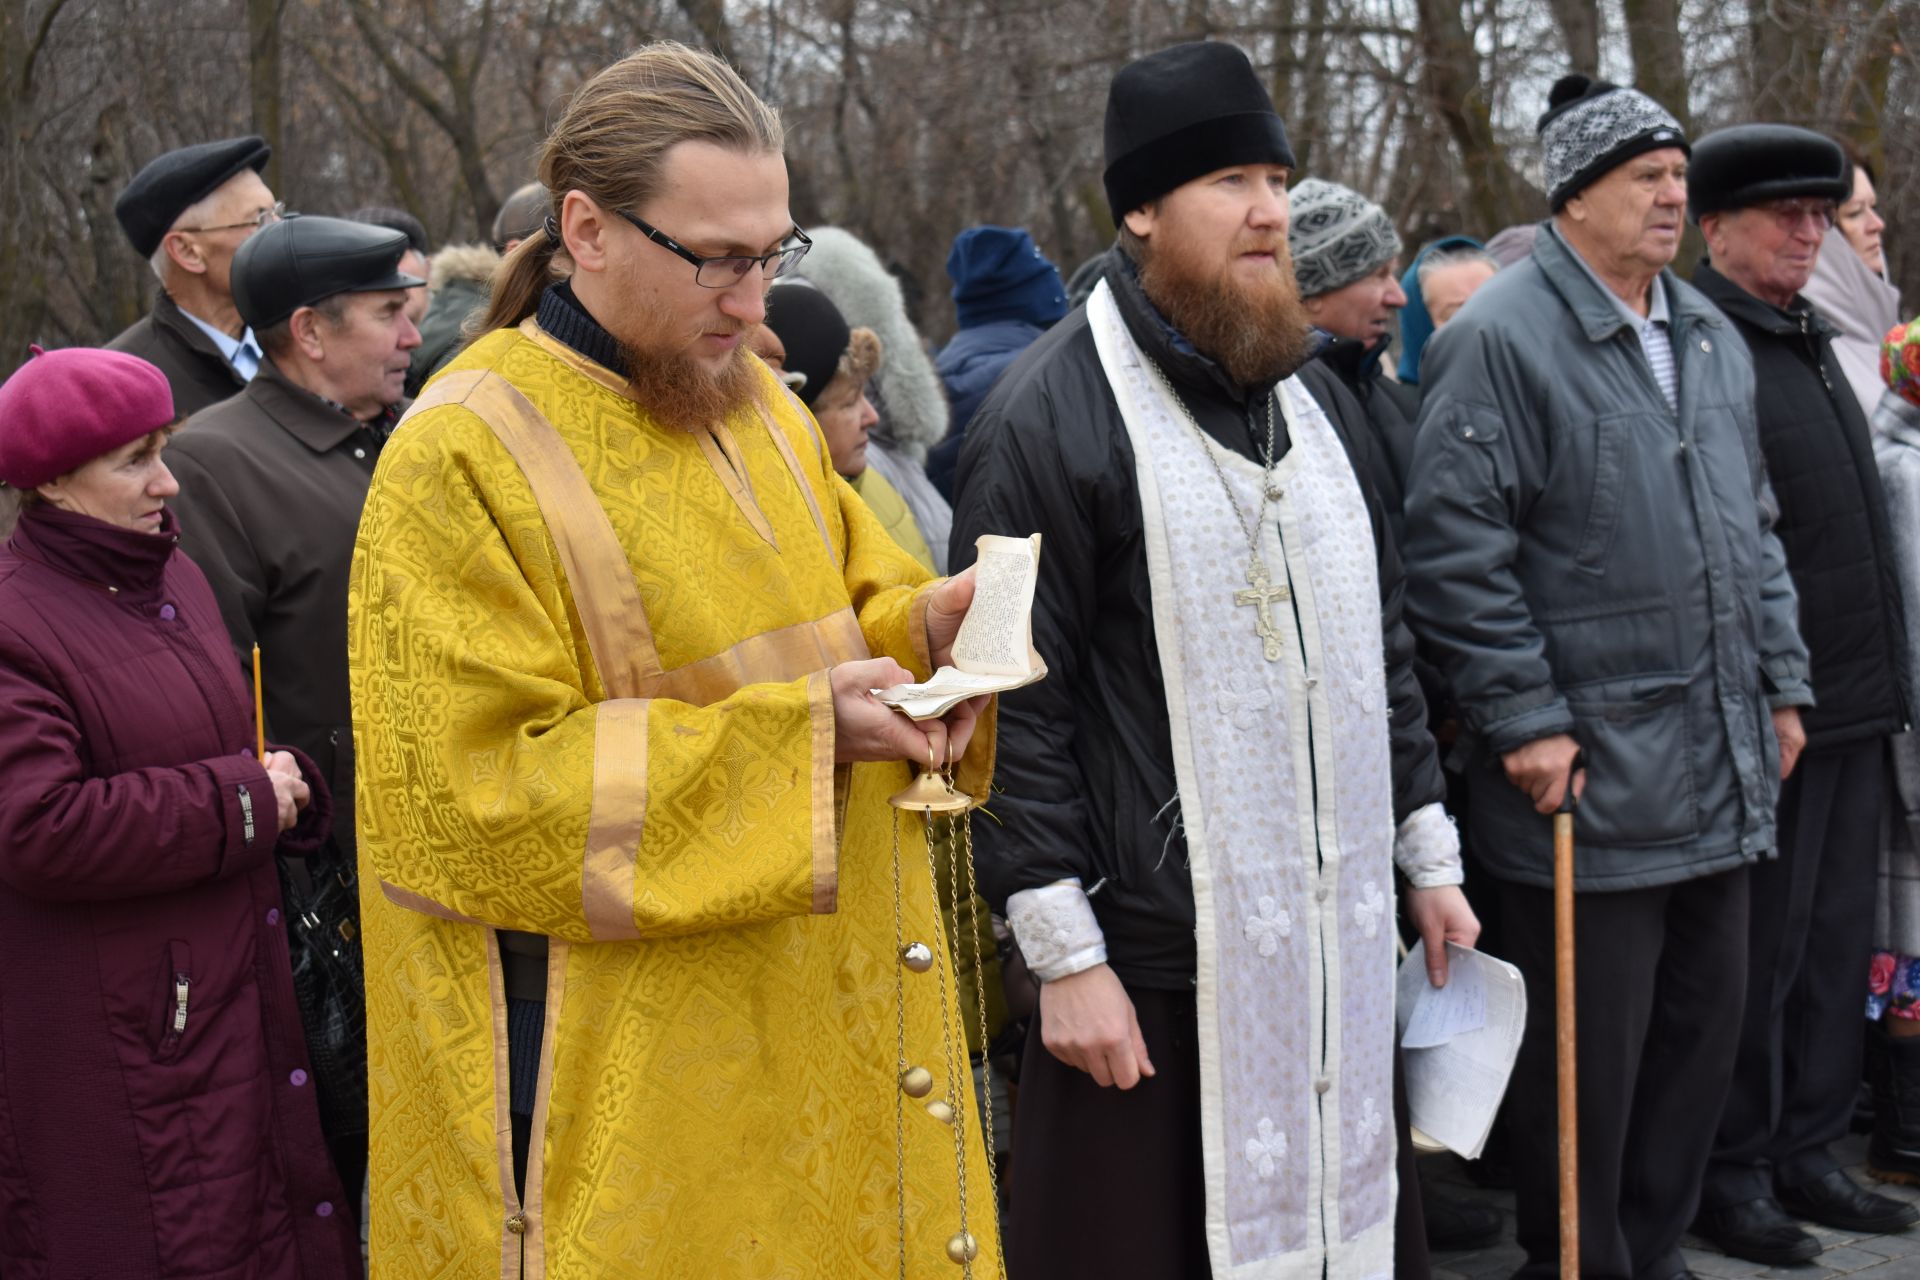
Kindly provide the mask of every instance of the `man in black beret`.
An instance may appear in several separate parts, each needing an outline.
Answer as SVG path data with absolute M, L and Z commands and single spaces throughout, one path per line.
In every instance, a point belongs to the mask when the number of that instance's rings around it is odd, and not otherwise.
M 251 136 L 200 144 L 165 153 L 144 166 L 115 202 L 115 214 L 134 250 L 148 260 L 161 286 L 151 312 L 115 338 L 109 347 L 140 356 L 162 369 L 170 382 L 177 411 L 186 416 L 241 390 L 258 369 L 261 353 L 255 334 L 235 308 L 230 281 L 231 264 L 239 246 L 252 234 L 284 213 L 260 175 L 272 152 L 262 138 Z
M 1730 319 L 1753 357 L 1760 444 L 1779 504 L 1778 532 L 1796 590 L 1817 705 L 1805 712 L 1806 750 L 1779 798 L 1779 857 L 1754 868 L 1744 1015 L 1735 1072 L 1703 1193 L 1700 1231 L 1734 1255 L 1773 1265 L 1806 1261 L 1821 1245 L 1788 1214 L 1856 1235 L 1892 1232 L 1920 1220 L 1915 1207 L 1862 1189 L 1846 1175 L 1830 1146 L 1846 1134 L 1860 1075 L 1864 1031 L 1861 990 L 1870 955 L 1888 736 L 1909 721 L 1903 622 L 1891 534 L 1869 429 L 1833 348 L 1834 330 L 1802 295 L 1838 205 L 1852 194 L 1851 166 L 1840 145 L 1820 133 L 1776 123 L 1725 128 L 1700 140 L 1688 179 L 1690 208 L 1711 253 L 1692 280 Z
M 1414 1193 L 1396 1198 L 1393 900 L 1397 870 L 1436 978 L 1446 975 L 1445 940 L 1471 946 L 1479 927 L 1461 894 L 1459 852 L 1401 611 L 1403 579 L 1382 502 L 1365 480 L 1373 438 L 1359 405 L 1315 355 L 1318 340 L 1300 298 L 1288 249 L 1290 145 L 1260 78 L 1239 48 L 1208 42 L 1166 49 L 1121 69 L 1109 88 L 1105 185 L 1120 235 L 1098 289 L 1005 371 L 970 426 L 957 471 L 951 562 L 964 566 L 983 532 L 1045 534 L 1032 635 L 1052 674 L 1002 704 L 994 818 L 974 827 L 986 897 L 1004 907 L 1042 993 L 1022 1070 L 1007 1251 L 1010 1273 L 1065 1280 L 1112 1276 L 1386 1275 L 1404 1246 L 1410 1275 L 1427 1268 Z
M 335 875 L 355 876 L 354 773 L 346 657 L 348 572 L 362 507 L 380 451 L 405 405 L 401 387 L 419 334 L 404 312 L 408 299 L 424 282 L 397 269 L 409 242 L 403 232 L 334 218 L 294 217 L 270 226 L 246 242 L 234 259 L 232 280 L 238 313 L 259 334 L 265 357 L 244 392 L 192 416 L 174 439 L 167 458 L 182 490 L 176 500 L 184 548 L 207 574 L 243 665 L 257 642 L 263 655 L 265 714 L 276 735 L 308 752 L 327 773 L 341 817 L 326 862 L 298 870 L 315 884 Z M 363 1044 L 333 1073 L 316 1053 L 315 1072 L 329 1143 L 346 1187 L 360 1187 L 366 1164 L 365 1056 Z
M 1499 272 L 1427 347 L 1406 517 L 1409 611 L 1457 706 L 1471 845 L 1499 894 L 1503 955 L 1523 971 L 1529 995 L 1527 1024 L 1506 1102 L 1525 1278 L 1559 1275 L 1553 814 L 1572 791 L 1579 799 L 1575 888 L 1580 1267 L 1593 1280 L 1676 1280 L 1689 1270 L 1679 1244 L 1694 1215 L 1735 1055 L 1746 961 L 1749 868 L 1772 854 L 1777 790 L 1802 735 L 1796 708 L 1812 702 L 1766 475 L 1756 464 L 1752 369 L 1725 316 L 1669 269 L 1684 230 L 1689 145 L 1674 116 L 1645 94 L 1573 74 L 1554 84 L 1538 128 L 1550 210 L 1526 258 Z

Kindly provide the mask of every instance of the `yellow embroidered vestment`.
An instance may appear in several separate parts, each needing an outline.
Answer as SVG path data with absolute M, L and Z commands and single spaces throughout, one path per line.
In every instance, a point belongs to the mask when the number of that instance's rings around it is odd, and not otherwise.
M 991 1261 L 995 1230 L 969 1084 L 945 1080 L 940 969 L 898 979 L 888 796 L 911 778 L 905 764 L 835 767 L 828 666 L 881 654 L 926 677 L 926 577 L 837 475 L 812 423 L 764 369 L 765 406 L 744 408 L 711 434 L 652 423 L 614 376 L 527 324 L 484 337 L 446 370 L 386 446 L 367 504 L 354 563 L 350 629 L 370 1052 L 373 1270 L 379 1280 L 492 1276 L 848 1279 L 897 1276 L 895 987 L 904 981 L 907 1056 L 935 1073 L 935 1093 L 966 1107 L 970 1226 Z M 550 938 L 547 1023 L 524 1204 L 512 1185 L 499 928 Z M 952 1131 L 910 1101 L 905 1111 L 907 1271 L 914 1278 L 958 1275 L 943 1251 L 958 1222 Z M 902 819 L 904 936 L 944 953 L 918 820 Z M 962 784 L 983 793 L 993 750 L 989 716 L 962 766 Z

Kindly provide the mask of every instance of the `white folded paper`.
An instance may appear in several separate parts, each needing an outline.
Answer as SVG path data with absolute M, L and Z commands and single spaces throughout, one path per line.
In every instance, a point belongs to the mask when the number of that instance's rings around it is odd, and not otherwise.
M 1396 1003 L 1411 1126 L 1467 1159 L 1476 1159 L 1482 1151 L 1509 1080 L 1525 1028 L 1527 1004 L 1524 982 L 1515 966 L 1483 953 L 1447 944 L 1448 980 L 1445 988 L 1434 988 L 1427 978 L 1424 942 L 1416 944 L 1398 969 Z
M 1036 533 L 1027 539 L 984 534 L 977 540 L 978 556 L 974 599 L 954 641 L 951 664 L 938 669 L 928 681 L 873 691 L 876 697 L 915 720 L 938 718 L 969 697 L 1010 691 L 1043 678 L 1048 670 L 1031 643 L 1031 609 L 1036 586 L 1041 537 Z

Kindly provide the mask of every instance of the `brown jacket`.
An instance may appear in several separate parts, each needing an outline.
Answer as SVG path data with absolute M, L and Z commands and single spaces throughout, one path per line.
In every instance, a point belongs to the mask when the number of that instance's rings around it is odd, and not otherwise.
M 182 548 L 200 565 L 212 586 L 242 666 L 250 665 L 250 646 L 261 645 L 266 718 L 270 734 L 305 751 L 317 761 L 335 796 L 335 837 L 350 857 L 354 850 L 353 756 L 347 671 L 346 618 L 350 563 L 364 500 L 390 418 L 368 427 L 289 380 L 268 357 L 244 392 L 193 416 L 167 449 L 167 459 L 182 488 L 173 505 L 180 515 Z
M 248 385 L 208 337 L 163 290 L 158 293 L 152 311 L 113 339 L 108 348 L 137 356 L 159 367 L 171 385 L 176 416 L 186 417 L 230 397 Z

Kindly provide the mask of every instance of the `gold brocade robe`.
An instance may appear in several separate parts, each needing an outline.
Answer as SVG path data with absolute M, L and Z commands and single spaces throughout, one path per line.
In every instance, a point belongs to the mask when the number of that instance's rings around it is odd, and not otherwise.
M 835 766 L 829 665 L 886 654 L 925 679 L 927 578 L 836 475 L 813 424 L 765 369 L 764 408 L 746 407 L 711 434 L 652 423 L 614 376 L 527 323 L 483 338 L 446 370 L 386 446 L 367 504 L 353 567 L 350 626 L 370 1053 L 373 1271 L 377 1278 L 892 1277 L 898 1274 L 896 983 L 905 991 L 906 1052 L 964 1112 L 969 1225 L 983 1247 L 976 1275 L 995 1275 L 996 1226 L 970 1086 L 948 1082 L 942 1009 L 957 1004 L 944 967 L 914 975 L 897 960 L 889 795 L 911 778 L 906 764 Z M 497 928 L 550 937 L 546 1031 L 524 1205 L 511 1177 L 506 1034 Z M 944 1247 L 960 1224 L 953 1131 L 909 1099 L 904 1109 L 905 1226 L 911 1277 L 959 1276 Z M 901 818 L 902 936 L 944 953 L 919 819 Z M 960 775 L 980 795 L 991 773 L 992 721 L 985 718 Z

